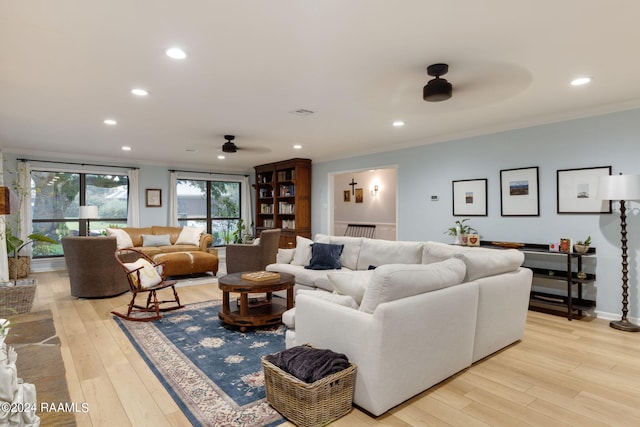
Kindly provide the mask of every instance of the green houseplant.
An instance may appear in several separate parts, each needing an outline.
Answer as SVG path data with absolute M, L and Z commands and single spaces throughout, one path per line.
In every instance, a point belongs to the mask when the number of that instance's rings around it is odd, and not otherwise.
M 5 234 L 6 246 L 8 257 L 8 262 L 9 278 L 14 280 L 27 277 L 30 270 L 30 256 L 20 256 L 19 254 L 21 250 L 30 244 L 36 242 L 57 243 L 56 241 L 40 233 L 33 233 L 29 235 L 27 241 L 25 241 L 12 233 L 10 229 L 8 229 Z
M 470 219 L 465 217 L 464 219 L 455 221 L 454 226 L 447 229 L 444 233 L 454 237 L 454 241 L 453 244 L 466 244 L 466 240 L 464 243 L 461 239 L 462 237 L 468 234 L 476 234 L 477 232 L 474 228 L 464 223 Z
M 591 241 L 591 237 L 589 235 L 584 241 L 580 240 L 575 243 L 573 247 L 575 252 L 580 254 L 584 254 L 588 252 L 590 245 Z

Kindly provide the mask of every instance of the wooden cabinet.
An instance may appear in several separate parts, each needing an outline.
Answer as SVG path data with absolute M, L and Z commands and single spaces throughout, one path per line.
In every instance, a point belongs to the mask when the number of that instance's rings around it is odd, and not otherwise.
M 311 160 L 307 159 L 294 158 L 289 160 L 255 166 L 256 180 L 255 186 L 256 194 L 256 234 L 258 235 L 263 229 L 282 228 L 280 243 L 281 248 L 294 247 L 296 235 L 311 238 Z

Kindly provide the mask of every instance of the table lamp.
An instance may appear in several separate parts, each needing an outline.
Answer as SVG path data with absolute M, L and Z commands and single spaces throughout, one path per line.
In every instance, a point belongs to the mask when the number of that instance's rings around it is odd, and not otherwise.
M 94 219 L 98 218 L 98 206 L 79 206 L 79 219 L 87 219 L 87 236 L 90 236 L 90 219 Z
M 620 175 L 605 175 L 599 178 L 598 193 L 598 198 L 605 200 L 620 201 L 621 234 L 622 254 L 622 318 L 618 321 L 611 321 L 609 325 L 613 328 L 625 331 L 634 332 L 640 331 L 640 326 L 633 324 L 627 319 L 628 309 L 628 278 L 627 245 L 626 214 L 625 201 L 634 200 L 640 200 L 640 175 Z

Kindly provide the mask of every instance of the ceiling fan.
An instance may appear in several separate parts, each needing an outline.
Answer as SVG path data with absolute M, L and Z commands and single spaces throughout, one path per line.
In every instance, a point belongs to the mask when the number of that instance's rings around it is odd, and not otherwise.
M 224 135 L 224 139 L 227 141 L 222 145 L 222 151 L 225 153 L 236 153 L 239 148 L 237 146 L 233 141 L 234 141 L 235 137 L 234 135 Z

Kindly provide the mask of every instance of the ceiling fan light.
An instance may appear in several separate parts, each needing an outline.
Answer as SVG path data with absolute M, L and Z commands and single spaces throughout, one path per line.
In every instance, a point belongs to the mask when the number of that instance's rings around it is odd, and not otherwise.
M 446 100 L 452 97 L 452 85 L 447 80 L 437 77 L 429 81 L 423 88 L 423 100 L 431 102 L 437 102 Z

